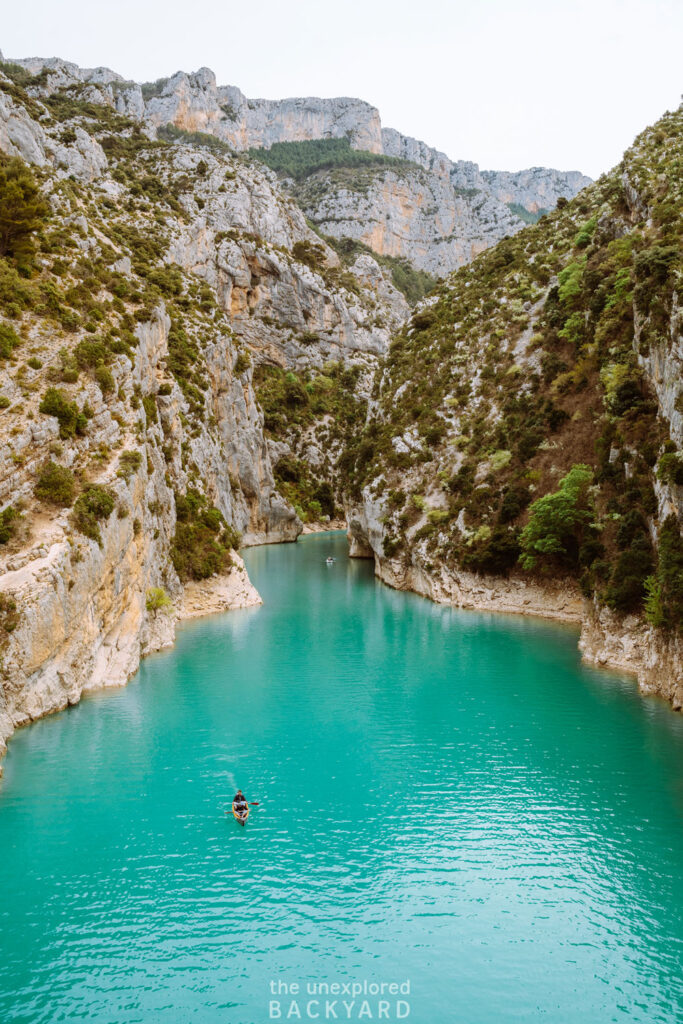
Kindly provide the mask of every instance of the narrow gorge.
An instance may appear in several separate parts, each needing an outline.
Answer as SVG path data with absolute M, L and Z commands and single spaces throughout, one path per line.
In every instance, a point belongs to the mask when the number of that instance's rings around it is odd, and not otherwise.
M 679 305 L 683 113 L 671 113 L 642 135 L 617 169 L 594 184 L 576 170 L 483 171 L 382 126 L 377 109 L 355 99 L 250 100 L 206 69 L 140 85 L 103 68 L 84 70 L 59 59 L 0 62 L 0 753 L 15 728 L 78 701 L 85 690 L 126 682 L 145 654 L 171 644 L 179 618 L 259 602 L 236 550 L 242 546 L 294 541 L 304 528 L 347 522 L 353 555 L 374 558 L 376 574 L 390 585 L 466 607 L 528 612 L 581 623 L 584 656 L 636 673 L 641 687 L 682 708 L 683 506 L 683 346 Z

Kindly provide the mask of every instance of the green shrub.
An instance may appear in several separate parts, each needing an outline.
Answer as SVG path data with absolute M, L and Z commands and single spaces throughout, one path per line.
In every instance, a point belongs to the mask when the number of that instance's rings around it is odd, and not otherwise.
M 94 374 L 96 382 L 104 395 L 113 392 L 115 389 L 115 381 L 111 371 L 106 365 L 98 365 L 95 370 Z
M 73 473 L 67 468 L 50 461 L 41 471 L 34 489 L 34 494 L 40 500 L 61 507 L 70 507 L 73 502 L 75 490 L 75 479 Z
M 274 468 L 274 477 L 280 482 L 301 482 L 306 474 L 306 468 L 305 464 L 290 454 L 285 454 L 279 459 Z
M 113 493 L 107 488 L 97 485 L 91 485 L 77 498 L 71 516 L 72 523 L 84 535 L 95 540 L 101 547 L 102 541 L 100 529 L 100 522 L 108 519 L 114 509 L 115 501 Z
M 142 399 L 142 403 L 145 413 L 147 426 L 150 426 L 157 422 L 158 415 L 157 414 L 157 407 L 155 397 L 152 395 L 145 395 Z
M 601 370 L 600 376 L 605 392 L 605 403 L 610 411 L 617 416 L 622 416 L 630 409 L 636 407 L 641 403 L 643 398 L 642 383 L 642 372 L 639 367 L 630 364 L 618 363 L 610 363 Z
M 316 272 L 325 264 L 325 251 L 323 246 L 319 243 L 314 243 L 309 240 L 300 240 L 295 243 L 292 248 L 292 256 L 299 262 L 303 263 Z
M 19 520 L 21 519 L 21 515 L 15 508 L 10 505 L 0 512 L 0 544 L 4 546 L 15 535 Z
M 666 286 L 672 270 L 680 260 L 680 247 L 671 245 L 654 245 L 636 254 L 634 261 L 634 268 L 636 280 L 636 287 L 634 291 L 634 298 L 645 315 L 649 312 L 651 302 L 656 293 Z
M 7 260 L 0 257 L 0 306 L 8 316 L 15 318 L 19 316 L 23 310 L 35 307 L 39 300 L 37 290 L 34 285 L 20 276 L 15 266 L 11 265 Z
M 330 517 L 330 519 L 334 518 L 336 511 L 336 507 L 333 489 L 329 482 L 323 480 L 315 489 L 313 493 L 312 500 L 318 504 L 321 515 Z
M 679 452 L 669 452 L 662 455 L 659 460 L 657 467 L 657 478 L 661 481 L 668 484 L 678 486 L 683 486 L 683 458 Z
M 0 255 L 13 260 L 21 270 L 31 266 L 34 254 L 33 235 L 47 217 L 49 208 L 41 193 L 32 170 L 19 157 L 8 157 L 0 151 Z
M 585 535 L 594 524 L 595 515 L 589 489 L 593 478 L 591 469 L 587 465 L 579 464 L 574 466 L 560 482 L 558 491 L 543 496 L 533 503 L 530 510 L 530 518 L 520 537 L 521 550 L 520 563 L 526 569 L 543 568 L 547 570 L 558 563 L 570 569 L 578 568 L 580 547 Z
M 499 512 L 499 519 L 501 523 L 506 523 L 511 522 L 518 517 L 523 510 L 529 505 L 531 498 L 531 493 L 526 485 L 514 483 L 507 487 L 504 493 Z
M 164 589 L 159 587 L 152 587 L 147 590 L 146 597 L 146 607 L 147 611 L 155 613 L 159 611 L 170 612 L 173 606 L 170 598 Z
M 461 561 L 463 568 L 479 573 L 492 573 L 506 575 L 518 561 L 520 553 L 520 546 L 517 534 L 508 528 L 499 525 L 484 533 L 462 552 Z
M 240 376 L 246 372 L 251 366 L 251 360 L 248 354 L 244 352 L 239 352 L 233 368 L 234 376 Z
M 21 339 L 10 325 L 6 324 L 0 323 L 0 358 L 6 359 L 11 356 L 13 350 L 21 344 Z
M 0 646 L 7 642 L 8 637 L 16 628 L 18 624 L 20 616 L 16 601 L 11 595 L 0 592 Z
M 206 497 L 193 489 L 189 489 L 186 495 L 176 495 L 176 529 L 171 548 L 171 556 L 178 575 L 182 581 L 190 579 L 200 580 L 226 570 L 231 566 L 230 548 L 238 548 L 240 541 L 239 534 L 226 524 L 224 517 L 218 509 L 209 505 Z
M 49 388 L 46 392 L 39 406 L 39 411 L 44 414 L 56 417 L 59 422 L 60 437 L 65 438 L 71 437 L 75 434 L 84 435 L 87 425 L 87 417 L 84 412 L 80 411 L 75 402 L 70 402 L 65 394 L 61 389 Z
M 665 520 L 659 531 L 657 569 L 654 577 L 647 589 L 648 593 L 645 611 L 648 619 L 653 625 L 679 629 L 683 627 L 683 542 L 680 525 L 675 514 L 670 514 Z
M 132 474 L 138 470 L 142 462 L 142 453 L 138 451 L 124 450 L 119 457 L 119 468 L 117 472 L 118 476 L 124 479 L 128 482 Z
M 564 305 L 570 305 L 576 301 L 580 296 L 582 291 L 582 281 L 584 265 L 582 262 L 575 262 L 570 264 L 562 270 L 558 276 L 558 297 L 560 302 Z
M 651 575 L 645 579 L 644 584 L 645 593 L 644 612 L 646 620 L 652 625 L 658 628 L 663 627 L 667 625 L 667 619 L 666 610 L 664 604 L 662 583 L 655 576 Z
M 574 245 L 578 248 L 585 248 L 590 244 L 597 225 L 597 217 L 593 217 L 581 227 L 574 240 Z
M 648 535 L 642 532 L 633 539 L 628 548 L 621 553 L 612 573 L 605 595 L 605 603 L 614 610 L 623 613 L 639 610 L 646 593 L 645 581 L 653 572 L 653 557 L 652 546 Z
M 388 558 L 392 558 L 402 546 L 402 541 L 400 537 L 388 535 L 383 538 L 383 554 Z
M 76 346 L 74 350 L 75 361 L 80 368 L 88 368 L 93 369 L 102 363 L 106 362 L 109 356 L 109 352 L 107 346 L 99 339 L 89 339 L 87 338 L 80 341 Z

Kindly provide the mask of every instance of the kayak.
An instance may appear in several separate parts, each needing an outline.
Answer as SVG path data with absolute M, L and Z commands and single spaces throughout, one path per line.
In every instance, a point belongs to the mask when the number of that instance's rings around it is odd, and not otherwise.
M 236 812 L 233 806 L 232 812 L 235 819 L 243 826 L 245 825 L 250 813 L 249 808 L 247 808 L 246 813 L 243 818 L 237 811 Z

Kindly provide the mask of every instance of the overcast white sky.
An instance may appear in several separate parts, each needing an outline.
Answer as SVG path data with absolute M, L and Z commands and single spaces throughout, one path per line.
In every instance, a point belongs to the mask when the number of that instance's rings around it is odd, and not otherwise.
M 126 77 L 143 81 L 206 65 L 215 71 L 220 84 L 238 85 L 248 96 L 274 98 L 300 95 L 359 96 L 380 108 L 383 124 L 420 138 L 456 159 L 474 159 L 482 168 L 515 170 L 536 165 L 582 170 L 594 177 L 614 165 L 638 132 L 666 110 L 678 107 L 683 86 L 683 1 L 675 0 L 342 0 L 43 0 L 6 3 L 0 26 L 0 47 L 6 57 L 58 55 L 84 66 L 107 65 Z

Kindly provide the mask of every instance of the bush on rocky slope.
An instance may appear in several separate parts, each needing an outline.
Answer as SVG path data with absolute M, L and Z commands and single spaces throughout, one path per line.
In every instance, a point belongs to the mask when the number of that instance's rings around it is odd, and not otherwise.
M 98 485 L 89 485 L 76 500 L 71 516 L 72 524 L 84 535 L 96 541 L 101 547 L 102 541 L 100 523 L 107 520 L 110 516 L 114 509 L 115 501 L 114 495 L 109 488 Z
M 407 259 L 379 254 L 361 242 L 345 237 L 338 239 L 331 236 L 325 236 L 325 240 L 337 253 L 345 266 L 353 263 L 360 254 L 368 254 L 382 266 L 386 267 L 391 273 L 393 285 L 403 294 L 410 305 L 414 306 L 433 291 L 437 283 L 437 278 L 423 270 L 416 269 Z
M 69 469 L 51 461 L 49 461 L 40 472 L 34 488 L 34 494 L 40 500 L 58 507 L 69 507 L 73 504 L 75 489 L 75 479 L 73 474 Z
M 231 565 L 230 549 L 238 549 L 240 541 L 239 535 L 228 525 L 218 509 L 209 505 L 207 498 L 195 489 L 189 489 L 185 495 L 176 494 L 176 510 L 177 522 L 171 550 L 172 561 L 180 579 L 184 581 L 191 579 L 200 580 L 228 570 Z
M 44 222 L 48 208 L 32 170 L 18 157 L 8 157 L 0 150 L 0 255 L 13 261 L 23 274 L 29 274 L 35 250 L 34 235 Z
M 366 403 L 355 394 L 360 367 L 345 367 L 336 361 L 324 365 L 322 372 L 308 371 L 297 373 L 266 365 L 259 366 L 253 375 L 257 395 L 264 412 L 264 426 L 268 436 L 301 451 L 301 457 L 289 454 L 280 457 L 273 468 L 280 493 L 290 502 L 304 522 L 319 520 L 323 516 L 334 517 L 344 472 L 342 461 L 351 437 L 360 432 L 365 418 Z M 311 442 L 325 454 L 322 461 L 312 467 L 306 454 Z

